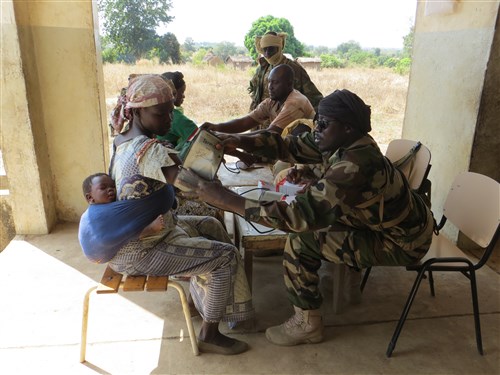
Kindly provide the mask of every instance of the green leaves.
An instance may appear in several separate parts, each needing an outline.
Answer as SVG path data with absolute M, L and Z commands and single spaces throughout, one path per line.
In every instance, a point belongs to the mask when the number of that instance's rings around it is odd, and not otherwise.
M 100 0 L 98 4 L 100 14 L 103 21 L 103 27 L 107 43 L 111 45 L 116 54 L 121 55 L 131 55 L 136 59 L 143 57 L 153 48 L 163 48 L 157 45 L 160 37 L 156 34 L 156 29 L 160 26 L 172 21 L 173 17 L 169 16 L 168 11 L 172 8 L 171 0 Z
M 294 35 L 294 31 L 293 27 L 287 19 L 283 18 L 276 18 L 270 15 L 267 16 L 262 17 L 252 23 L 252 27 L 245 37 L 244 44 L 253 58 L 257 58 L 258 54 L 255 47 L 255 38 L 258 36 L 263 36 L 266 32 L 273 31 L 278 33 L 283 32 L 287 34 L 284 52 L 291 54 L 294 58 L 299 57 L 304 55 L 304 45 L 296 39 Z

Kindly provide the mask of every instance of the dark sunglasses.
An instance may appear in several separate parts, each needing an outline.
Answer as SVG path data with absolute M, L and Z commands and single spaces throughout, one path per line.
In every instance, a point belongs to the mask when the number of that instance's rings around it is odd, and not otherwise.
M 317 130 L 322 131 L 326 129 L 329 125 L 334 123 L 337 121 L 335 120 L 328 120 L 320 119 L 315 121 L 316 127 Z

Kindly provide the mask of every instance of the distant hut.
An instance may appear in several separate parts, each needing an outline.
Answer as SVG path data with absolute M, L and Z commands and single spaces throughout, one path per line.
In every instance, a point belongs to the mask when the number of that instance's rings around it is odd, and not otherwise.
M 230 65 L 231 66 L 235 69 L 245 70 L 252 66 L 253 62 L 252 58 L 248 56 L 228 56 L 225 61 L 226 65 Z
M 297 57 L 297 62 L 301 64 L 304 68 L 305 69 L 313 69 L 320 70 L 321 68 L 321 58 L 317 57 L 299 57 L 298 59 Z
M 283 53 L 284 56 L 291 60 L 294 60 L 293 56 L 291 54 L 287 53 Z
M 214 66 L 223 65 L 224 63 L 222 59 L 216 55 L 211 51 L 209 51 L 205 56 L 202 61 L 207 64 L 211 66 Z

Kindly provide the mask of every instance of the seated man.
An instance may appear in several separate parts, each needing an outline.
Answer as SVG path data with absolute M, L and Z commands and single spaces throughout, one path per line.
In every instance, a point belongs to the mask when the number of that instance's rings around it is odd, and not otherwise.
M 298 119 L 314 119 L 315 112 L 309 100 L 302 94 L 293 88 L 294 76 L 293 69 L 287 65 L 279 65 L 272 70 L 269 76 L 269 87 L 270 97 L 266 99 L 247 115 L 223 123 L 215 124 L 206 122 L 200 127 L 203 129 L 226 133 L 241 133 L 255 128 L 260 124 L 270 121 L 270 124 L 267 130 L 280 134 L 289 124 Z M 310 129 L 306 126 L 301 126 L 293 131 L 298 134 L 301 131 L 307 131 Z M 245 159 L 247 166 L 252 163 L 249 159 Z M 242 157 L 241 153 L 234 155 Z
M 345 264 L 356 269 L 379 265 L 390 266 L 410 264 L 422 258 L 430 247 L 434 225 L 433 215 L 421 197 L 411 190 L 405 177 L 381 152 L 373 138 L 369 135 L 371 110 L 358 96 L 347 90 L 337 90 L 320 101 L 318 109 L 318 119 L 314 133 L 304 133 L 297 137 L 289 136 L 284 139 L 276 133 L 268 132 L 237 135 L 220 135 L 226 151 L 237 148 L 263 156 L 304 164 L 300 170 L 292 169 L 288 177 L 290 182 L 308 183 L 303 193 L 297 193 L 295 202 L 275 201 L 264 202 L 246 199 L 216 182 L 205 181 L 191 172 L 190 176 L 195 178 L 199 198 L 210 204 L 238 214 L 250 221 L 289 232 L 283 261 L 285 282 L 289 300 L 294 306 L 295 314 L 284 324 L 266 329 L 266 338 L 274 344 L 286 346 L 323 341 L 323 325 L 320 310 L 322 299 L 319 288 L 318 270 L 322 260 Z

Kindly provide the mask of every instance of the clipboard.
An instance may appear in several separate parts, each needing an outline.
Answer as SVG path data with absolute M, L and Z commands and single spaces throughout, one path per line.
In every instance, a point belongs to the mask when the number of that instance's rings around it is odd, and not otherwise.
M 220 139 L 208 131 L 198 129 L 195 134 L 191 137 L 192 139 L 190 146 L 186 154 L 182 167 L 179 172 L 178 178 L 181 174 L 184 178 L 184 169 L 190 169 L 203 178 L 210 181 L 215 178 L 218 170 L 223 159 L 224 154 L 223 150 L 217 150 L 215 146 L 220 143 Z M 177 177 L 173 185 L 181 190 L 188 192 L 192 190 L 180 182 Z

